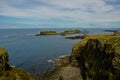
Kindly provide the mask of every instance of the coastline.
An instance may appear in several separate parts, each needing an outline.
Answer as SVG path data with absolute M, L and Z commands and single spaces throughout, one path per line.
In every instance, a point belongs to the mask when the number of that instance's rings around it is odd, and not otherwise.
M 90 80 L 95 78 L 97 80 L 99 79 L 99 76 L 101 76 L 103 80 L 104 79 L 107 78 L 104 76 L 108 76 L 111 80 L 115 79 L 119 79 L 117 78 L 120 77 L 120 75 L 118 74 L 120 70 L 119 66 L 119 62 L 114 61 L 115 59 L 119 60 L 119 51 L 120 46 L 119 45 L 120 43 L 112 42 L 113 40 L 118 42 L 120 37 L 119 38 L 120 34 L 118 32 L 115 36 L 112 32 L 111 34 L 97 34 L 89 35 L 84 39 L 81 42 L 77 43 L 73 46 L 72 53 L 71 55 L 67 56 L 63 56 L 57 59 L 53 60 L 54 63 L 56 63 L 56 65 L 54 69 L 41 75 L 40 78 L 40 80 L 85 80 L 90 79 Z M 108 72 L 106 69 L 102 68 L 102 66 L 106 67 L 107 65 L 108 64 L 102 64 L 103 62 L 105 63 L 106 60 L 106 63 L 110 63 L 109 66 L 114 66 L 114 68 L 109 67 L 109 68 L 111 71 L 108 70 Z M 89 65 L 95 65 L 92 67 L 99 66 L 96 68 L 90 69 L 91 67 L 89 69 Z M 113 49 L 111 48 L 114 48 L 109 46 L 114 46 L 115 43 L 116 45 L 115 52 Z M 119 71 L 114 71 L 115 74 L 112 73 L 112 69 L 118 70 Z M 100 74 L 97 72 L 99 68 L 103 73 L 100 72 Z M 117 54 L 118 56 L 114 56 L 113 58 L 113 54 Z M 86 60 L 86 62 L 82 61 L 84 60 L 83 58 L 87 59 Z M 107 56 L 107 62 L 105 57 L 105 56 Z M 92 71 L 96 74 L 94 75 L 93 73 L 92 75 Z M 100 55 L 100 56 L 96 57 L 96 55 Z M 99 51 L 99 49 L 102 50 L 104 51 Z M 101 60 L 101 55 L 103 57 Z M 88 76 L 90 75 L 94 77 L 92 77 Z M 109 45 L 107 48 L 106 45 Z M 110 73 L 111 74 L 113 75 L 111 77 Z M 92 62 L 88 62 L 92 60 Z M 73 75 L 72 73 L 69 72 L 73 72 Z M 74 73 L 75 73 L 77 74 L 74 75 Z M 96 45 L 99 44 L 99 46 Z M 101 65 L 99 64 L 100 62 L 101 64 Z M 108 42 L 105 41 L 107 40 Z M 88 55 L 90 56 L 85 56 Z M 96 69 L 95 71 L 93 70 Z M 93 55 L 93 59 L 92 57 Z M 66 75 L 67 73 L 67 77 Z M 104 49 L 105 48 L 107 49 Z M 109 60 L 110 59 L 112 60 Z M 87 70 L 84 70 L 85 69 Z M 109 75 L 106 75 L 107 74 Z
M 108 58 L 112 59 L 110 63 L 112 63 L 113 67 L 114 66 L 113 70 L 114 68 L 119 70 L 119 64 L 116 62 L 115 61 L 116 59 L 119 60 L 119 55 L 120 51 L 119 53 L 120 48 L 119 44 L 120 44 L 119 42 L 120 38 L 119 40 L 120 33 L 116 33 L 116 34 L 115 36 L 112 32 L 111 34 L 99 34 L 87 35 L 87 37 L 80 42 L 75 44 L 73 47 L 72 52 L 72 54 L 68 55 L 62 55 L 57 58 L 58 59 L 52 60 L 48 60 L 48 62 L 55 64 L 55 68 L 51 70 L 51 69 L 45 73 L 41 74 L 38 78 L 40 79 L 38 80 L 46 80 L 48 77 L 48 80 L 50 79 L 54 80 L 62 78 L 63 79 L 68 80 L 66 79 L 71 80 L 67 78 L 69 77 L 67 77 L 63 75 L 68 74 L 70 75 L 69 76 L 74 75 L 74 76 L 71 76 L 75 78 L 75 76 L 74 74 L 69 73 L 72 69 L 75 70 L 76 74 L 77 73 L 79 72 L 76 72 L 76 70 L 78 71 L 81 72 L 80 69 L 81 68 L 79 63 L 82 63 L 80 62 L 79 62 L 81 58 L 86 58 L 84 59 L 88 60 L 88 63 L 84 63 L 85 68 L 89 69 L 89 60 L 93 60 L 92 63 L 93 62 L 92 64 L 97 61 L 98 58 L 99 60 L 99 56 L 97 59 L 96 57 L 92 58 L 89 56 L 85 56 L 88 55 L 89 55 L 88 53 L 90 52 L 90 56 L 91 55 L 94 56 L 98 55 L 103 56 L 107 54 L 107 58 Z M 113 72 L 111 72 L 109 73 L 105 73 L 107 74 L 111 74 L 113 75 L 111 76 L 110 77 L 112 80 L 114 75 L 114 74 L 111 73 Z M 88 75 L 88 74 L 92 76 L 94 75 L 89 72 L 85 72 L 88 73 L 84 75 Z M 114 54 L 115 53 L 114 57 L 111 57 L 111 54 Z M 78 67 L 74 67 L 73 66 L 73 65 L 76 66 L 77 63 L 78 65 Z M 99 64 L 94 64 L 100 68 L 102 68 L 97 65 Z M 115 48 L 115 52 L 113 48 L 113 46 Z M 94 54 L 91 53 L 98 53 L 96 54 L 92 55 Z M 101 62 L 102 61 L 98 61 L 97 63 Z M 81 76 L 80 72 L 79 74 L 79 76 Z M 87 77 L 89 80 L 89 76 Z M 77 60 L 76 61 L 76 62 L 73 61 Z M 109 62 L 110 61 L 106 62 L 109 63 Z M 97 72 L 96 75 L 98 75 Z M 100 52 L 99 50 L 100 48 Z M 92 59 L 96 59 L 94 60 Z M 72 64 L 71 63 L 72 60 Z M 71 71 L 73 72 L 75 71 Z M 103 73 L 102 75 L 104 75 Z M 118 74 L 117 76 L 119 76 Z M 87 51 L 89 52 L 86 52 Z M 86 54 L 83 54 L 84 53 Z
M 55 66 L 54 69 L 49 70 L 44 73 L 40 75 L 38 79 L 41 80 L 83 80 L 82 77 L 82 75 L 80 73 L 80 69 L 76 67 L 71 66 L 70 61 L 70 55 L 63 55 L 61 56 L 60 56 L 56 59 L 52 60 L 48 60 L 52 63 L 56 65 Z

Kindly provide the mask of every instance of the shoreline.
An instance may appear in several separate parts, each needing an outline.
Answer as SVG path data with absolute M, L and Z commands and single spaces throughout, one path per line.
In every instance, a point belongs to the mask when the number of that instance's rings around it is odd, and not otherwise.
M 80 73 L 80 69 L 76 67 L 72 67 L 70 63 L 70 56 L 72 55 L 61 55 L 63 56 L 59 56 L 57 59 L 51 60 L 47 60 L 49 61 L 54 64 L 55 64 L 54 68 L 49 70 L 42 74 L 37 78 L 40 80 L 75 80 L 73 79 L 78 80 L 83 80 L 82 77 L 82 75 Z

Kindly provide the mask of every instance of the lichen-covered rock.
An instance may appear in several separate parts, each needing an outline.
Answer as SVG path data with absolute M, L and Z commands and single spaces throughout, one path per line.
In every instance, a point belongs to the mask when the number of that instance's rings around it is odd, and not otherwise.
M 75 45 L 74 46 L 72 51 L 71 60 L 71 64 L 74 66 L 78 66 L 81 70 L 82 75 L 84 80 L 118 80 L 120 77 L 120 50 L 119 52 L 120 46 L 120 36 L 103 35 L 98 35 L 97 37 L 92 36 L 91 38 L 91 36 L 84 39 L 83 40 L 82 42 Z
M 11 69 L 10 68 L 8 62 L 8 54 L 6 50 L 2 48 L 0 48 L 0 71 L 4 70 L 3 71 Z

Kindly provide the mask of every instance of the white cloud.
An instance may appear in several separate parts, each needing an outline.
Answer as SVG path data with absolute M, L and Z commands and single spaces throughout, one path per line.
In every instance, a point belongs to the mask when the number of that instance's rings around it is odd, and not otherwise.
M 10 0 L 12 1 L 7 0 L 4 0 L 0 1 L 0 15 L 3 16 L 19 17 L 28 18 L 46 19 L 55 19 L 72 20 L 78 22 L 78 23 L 82 21 L 85 22 L 99 22 L 120 21 L 120 10 L 114 8 L 114 5 L 109 5 L 103 0 L 35 0 L 33 1 L 42 2 L 46 4 L 47 5 L 35 5 L 31 8 L 25 8 L 21 6 L 16 7 L 14 4 L 17 5 L 21 4 L 26 5 L 30 4 L 29 3 L 29 0 Z M 51 5 L 53 6 L 48 6 Z M 26 4 L 27 3 L 29 4 Z

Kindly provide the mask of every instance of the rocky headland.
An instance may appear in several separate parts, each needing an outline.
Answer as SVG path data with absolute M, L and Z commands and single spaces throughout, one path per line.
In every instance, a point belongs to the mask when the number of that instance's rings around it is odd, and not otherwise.
M 79 67 L 81 69 L 81 73 L 83 78 L 83 80 L 118 80 L 120 77 L 120 33 L 116 33 L 116 35 L 112 34 L 101 34 L 93 35 L 89 35 L 84 39 L 80 42 L 74 45 L 72 50 L 71 59 L 70 58 L 71 62 L 71 65 L 74 66 Z
M 14 66 L 9 65 L 9 58 L 8 60 L 9 57 L 8 52 L 4 49 L 0 47 L 0 80 L 36 80 L 31 74 L 21 69 Z
M 101 34 L 87 35 L 81 42 L 77 43 L 73 46 L 72 52 L 70 56 L 67 56 L 61 59 L 55 60 L 56 64 L 57 62 L 57 67 L 53 70 L 46 74 L 46 73 L 41 76 L 40 75 L 40 80 L 119 80 L 120 74 L 120 33 L 115 34 L 117 35 L 111 34 Z

